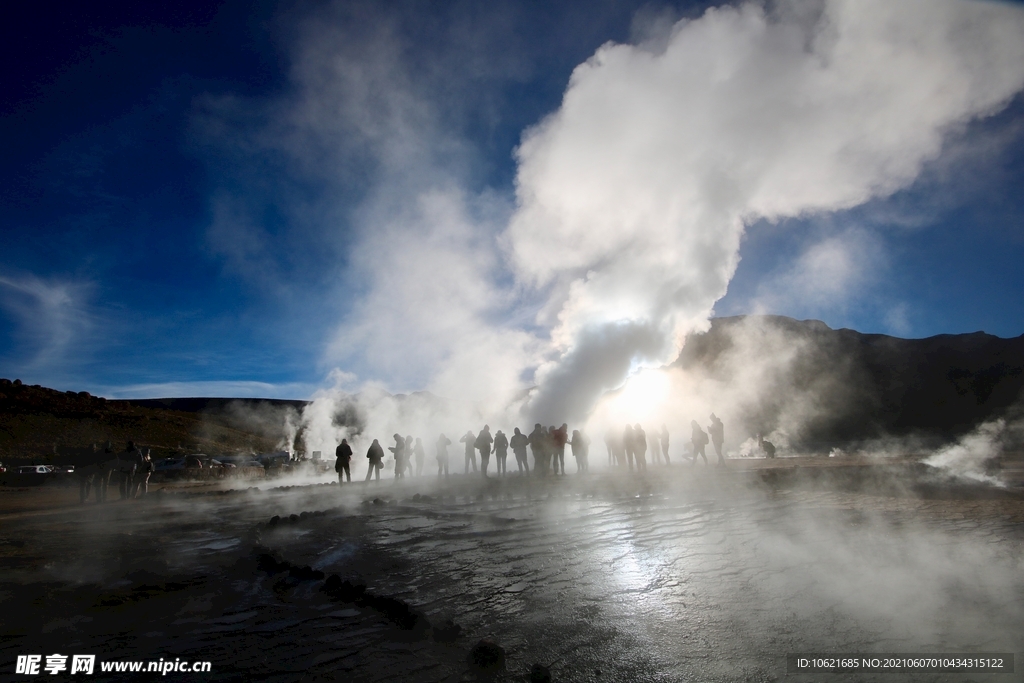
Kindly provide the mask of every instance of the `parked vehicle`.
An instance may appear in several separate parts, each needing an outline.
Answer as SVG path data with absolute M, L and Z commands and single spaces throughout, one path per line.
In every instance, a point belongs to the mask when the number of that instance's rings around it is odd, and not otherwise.
M 20 466 L 4 474 L 4 481 L 7 485 L 14 486 L 37 486 L 41 485 L 54 476 L 53 467 L 46 465 L 31 465 L 29 466 Z

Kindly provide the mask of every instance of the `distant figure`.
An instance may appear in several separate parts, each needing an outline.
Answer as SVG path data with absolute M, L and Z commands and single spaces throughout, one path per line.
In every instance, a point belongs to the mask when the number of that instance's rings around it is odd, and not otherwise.
M 775 458 L 776 452 L 776 447 L 770 441 L 764 440 L 761 434 L 758 434 L 758 441 L 761 449 L 765 454 L 766 458 L 770 459 Z
M 421 476 L 423 468 L 425 457 L 424 447 L 420 438 L 416 438 L 413 452 L 415 456 L 416 472 L 416 476 Z
M 527 439 L 534 458 L 534 470 L 535 474 L 542 476 L 546 475 L 546 469 L 544 465 L 544 442 L 546 439 L 546 433 L 540 423 L 537 423 Z
M 555 459 L 556 439 L 556 434 L 557 428 L 552 424 L 543 434 L 542 444 L 543 448 L 545 466 L 545 473 L 552 471 L 552 466 Z M 554 467 L 553 472 L 557 474 L 557 463 L 554 463 Z
M 633 438 L 633 429 L 631 425 L 627 424 L 623 432 L 622 442 L 629 469 L 632 473 L 635 452 Z
M 383 467 L 384 452 L 377 439 L 374 439 L 367 452 L 367 457 L 369 461 L 369 467 L 365 481 L 369 481 L 375 472 L 376 474 L 376 480 L 380 481 L 380 472 Z
M 606 446 L 609 468 L 615 463 L 615 452 L 614 443 L 616 436 L 614 429 L 609 428 L 604 435 L 604 442 Z
M 493 439 L 490 433 L 489 425 L 485 425 L 474 441 L 475 448 L 480 452 L 481 460 L 481 470 L 484 477 L 487 477 L 487 470 L 489 463 L 491 450 Z
M 724 422 L 713 413 L 710 415 L 711 423 L 708 428 L 708 433 L 718 458 L 717 466 L 725 466 L 726 462 L 723 456 L 722 448 L 724 443 Z
M 651 463 L 655 465 L 660 464 L 661 458 L 661 452 L 660 443 L 657 432 L 654 432 L 651 439 L 647 441 L 649 450 L 651 455 Z
M 705 446 L 709 441 L 708 436 L 700 427 L 696 420 L 691 420 L 691 442 L 693 449 L 692 465 L 696 464 L 698 455 L 703 458 L 707 467 L 708 463 L 705 453 Z
M 577 469 L 577 473 L 584 473 L 588 471 L 588 460 L 589 440 L 584 436 L 580 430 L 573 430 L 570 444 L 573 455 L 576 461 Z
M 414 440 L 411 435 L 407 435 L 405 439 L 404 459 L 403 462 L 409 476 L 413 476 L 413 466 L 412 461 L 414 453 Z
M 135 474 L 142 459 L 142 454 L 133 441 L 128 441 L 125 452 L 119 455 L 118 459 L 119 485 L 120 499 L 125 500 L 132 498 L 134 491 L 134 480 Z
M 396 433 L 392 436 L 395 440 L 395 446 L 387 448 L 394 454 L 395 461 L 394 478 L 403 478 L 405 467 L 405 447 L 406 441 L 400 434 Z
M 155 466 L 151 458 L 151 450 L 147 448 L 142 456 L 142 461 L 136 473 L 135 490 L 134 498 L 139 498 L 148 494 L 148 483 L 152 474 L 155 470 Z
M 470 464 L 472 464 L 472 469 L 474 473 L 477 472 L 477 468 L 475 452 L 475 447 L 476 437 L 471 430 L 468 430 L 466 434 L 459 440 L 465 444 L 465 474 L 469 473 Z
M 438 464 L 438 477 L 442 476 L 442 470 L 445 477 L 449 477 L 449 457 L 447 447 L 451 444 L 451 440 L 442 433 L 439 437 L 435 445 L 436 449 L 436 456 Z
M 529 443 L 529 439 L 516 427 L 510 441 L 510 445 L 516 458 L 518 468 L 520 473 L 529 473 L 529 469 L 527 455 L 527 447 Z
M 565 473 L 564 454 L 566 445 L 569 439 L 567 424 L 563 423 L 560 427 L 554 430 L 553 435 L 553 453 L 554 469 L 556 474 L 560 473 L 564 475 Z
M 496 458 L 496 468 L 499 476 L 504 476 L 506 473 L 506 466 L 507 452 L 509 445 L 509 441 L 506 435 L 499 429 L 494 436 L 493 447 L 493 452 Z
M 351 482 L 350 462 L 353 455 L 353 451 L 346 439 L 342 439 L 341 443 L 336 447 L 336 458 L 335 469 L 338 474 L 339 484 L 344 483 L 344 478 L 347 477 L 348 482 Z
M 634 455 L 637 466 L 637 470 L 646 472 L 646 454 L 648 447 L 645 431 L 640 427 L 642 426 L 638 423 L 633 426 L 633 433 Z
M 661 429 L 660 440 L 662 453 L 666 464 L 669 464 L 669 445 L 670 439 L 669 432 L 666 425 L 663 424 Z

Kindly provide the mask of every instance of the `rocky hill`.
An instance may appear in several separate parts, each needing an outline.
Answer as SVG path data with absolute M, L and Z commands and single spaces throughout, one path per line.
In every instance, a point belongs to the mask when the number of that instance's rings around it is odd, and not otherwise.
M 267 452 L 277 449 L 285 437 L 283 428 L 285 412 L 301 410 L 302 402 L 263 400 L 215 399 L 165 399 L 134 401 L 109 400 L 82 392 L 63 392 L 36 385 L 24 385 L 18 380 L 0 379 L 0 463 L 49 462 L 57 464 L 72 462 L 83 449 L 101 448 L 109 441 L 119 451 L 129 439 L 150 448 L 158 458 L 189 452 L 201 452 L 213 455 L 243 452 Z

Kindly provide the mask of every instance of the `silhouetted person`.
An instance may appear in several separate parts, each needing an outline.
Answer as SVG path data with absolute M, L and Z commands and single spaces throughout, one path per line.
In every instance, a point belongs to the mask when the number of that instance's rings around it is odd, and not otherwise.
M 661 429 L 660 438 L 662 453 L 666 464 L 670 464 L 669 457 L 669 450 L 670 436 L 666 425 L 663 424 Z
M 591 440 L 583 430 L 580 430 L 580 436 L 582 440 L 582 446 L 583 470 L 585 472 L 589 472 L 589 451 L 591 443 Z
M 635 452 L 635 448 L 633 440 L 633 429 L 631 425 L 627 424 L 623 432 L 622 442 L 629 469 L 632 473 Z
M 119 473 L 119 493 L 122 500 L 130 499 L 133 495 L 134 491 L 134 476 L 142 459 L 142 454 L 133 441 L 128 441 L 125 452 L 120 455 L 118 467 Z
M 651 439 L 647 441 L 649 451 L 651 455 L 651 463 L 655 465 L 660 464 L 661 458 L 661 451 L 660 444 L 657 432 L 654 432 Z
M 374 439 L 366 454 L 369 461 L 369 465 L 367 475 L 365 481 L 369 481 L 376 472 L 376 480 L 380 481 L 380 472 L 383 467 L 384 452 L 377 439 Z
M 405 464 L 405 447 L 406 441 L 402 436 L 396 433 L 392 436 L 395 440 L 395 446 L 387 448 L 394 454 L 395 461 L 394 478 L 401 478 L 404 476 Z
M 405 440 L 404 458 L 403 463 L 407 471 L 409 476 L 413 476 L 413 467 L 412 460 L 414 453 L 414 440 L 412 436 L 408 435 Z
M 344 483 L 344 478 L 347 477 L 348 482 L 351 482 L 350 462 L 353 455 L 353 451 L 346 439 L 342 439 L 341 443 L 336 447 L 336 458 L 335 469 L 338 474 L 339 484 Z
M 155 466 L 151 458 L 150 449 L 147 448 L 142 456 L 142 461 L 136 473 L 135 481 L 134 498 L 140 498 L 148 493 L 148 483 L 152 474 L 155 470 Z
M 555 467 L 555 473 L 565 474 L 564 454 L 566 445 L 569 439 L 567 424 L 563 423 L 559 428 L 555 429 L 552 434 L 553 440 L 553 459 Z
M 527 447 L 529 443 L 527 436 L 521 433 L 520 429 L 516 427 L 510 441 L 510 445 L 516 458 L 518 468 L 520 473 L 529 473 L 529 469 L 527 455 Z
M 765 454 L 766 458 L 775 458 L 776 452 L 776 448 L 772 442 L 763 439 L 762 435 L 760 433 L 758 436 L 759 445 L 761 449 Z
M 503 476 L 507 473 L 506 466 L 507 452 L 509 445 L 509 441 L 505 434 L 499 429 L 494 436 L 493 446 L 493 450 L 496 460 L 496 468 L 499 476 Z
M 724 443 L 724 423 L 713 413 L 710 415 L 711 423 L 708 428 L 708 433 L 718 458 L 717 466 L 725 466 L 726 462 L 723 456 L 722 448 Z
M 546 433 L 541 424 L 536 422 L 534 430 L 530 434 L 528 438 L 528 442 L 534 458 L 534 473 L 543 476 L 547 473 L 544 461 L 544 443 L 546 439 Z
M 476 437 L 470 429 L 459 441 L 465 444 L 465 468 L 464 473 L 468 475 L 471 463 L 473 472 L 477 472 L 477 468 L 475 452 L 475 447 Z
M 588 444 L 586 439 L 579 430 L 573 430 L 570 442 L 571 450 L 577 466 L 577 473 L 586 472 L 588 468 L 587 459 Z
M 638 471 L 646 471 L 647 467 L 646 454 L 648 447 L 646 433 L 638 422 L 633 429 L 634 453 Z
M 415 458 L 416 472 L 416 476 L 421 476 L 424 464 L 425 456 L 424 448 L 420 438 L 416 438 L 414 448 L 413 446 L 413 451 Z
M 552 463 L 555 459 L 556 443 L 556 434 L 557 428 L 551 424 L 544 433 L 544 438 L 542 439 L 545 467 L 545 472 L 552 472 L 557 474 L 557 463 Z
M 696 421 L 697 420 L 691 420 L 691 442 L 693 449 L 693 454 L 692 465 L 696 464 L 698 455 L 703 458 L 707 467 L 708 463 L 705 453 L 705 447 L 709 440 L 707 435 Z
M 451 444 L 451 440 L 442 433 L 439 437 L 435 445 L 436 449 L 436 456 L 438 464 L 438 476 L 440 477 L 443 473 L 446 478 L 449 474 L 449 457 L 447 447 Z
M 475 447 L 479 451 L 481 460 L 481 470 L 484 477 L 487 477 L 487 469 L 489 464 L 493 438 L 490 432 L 489 425 L 485 425 L 481 431 L 477 436 L 474 442 Z

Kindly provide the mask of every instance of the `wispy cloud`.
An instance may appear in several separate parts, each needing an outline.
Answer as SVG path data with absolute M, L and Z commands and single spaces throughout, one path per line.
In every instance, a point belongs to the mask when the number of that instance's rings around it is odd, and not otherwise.
M 92 390 L 97 394 L 112 399 L 198 397 L 253 398 L 306 399 L 316 391 L 316 385 L 307 383 L 273 383 L 254 381 L 217 381 L 193 381 L 161 382 L 114 386 L 97 386 Z
M 14 323 L 11 334 L 16 344 L 4 363 L 18 372 L 35 374 L 48 377 L 66 373 L 77 364 L 86 360 L 91 346 L 91 335 L 95 327 L 95 316 L 90 309 L 90 301 L 94 287 L 91 282 L 39 277 L 29 274 L 9 275 L 0 275 L 0 306 Z

